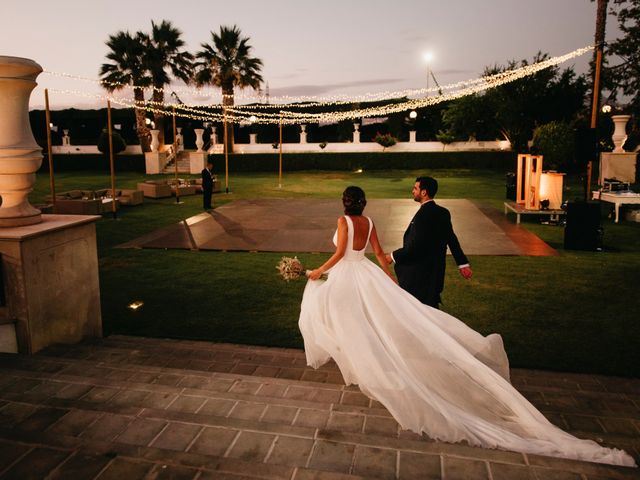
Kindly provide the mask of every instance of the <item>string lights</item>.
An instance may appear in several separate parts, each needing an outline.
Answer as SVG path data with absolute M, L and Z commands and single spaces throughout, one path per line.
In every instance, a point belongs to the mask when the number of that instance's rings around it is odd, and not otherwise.
M 255 123 L 268 124 L 301 124 L 325 122 L 330 123 L 368 117 L 386 116 L 390 114 L 427 107 L 477 93 L 527 77 L 545 69 L 562 63 L 591 51 L 594 47 L 588 46 L 563 55 L 547 59 L 540 62 L 487 76 L 458 82 L 440 87 L 370 93 L 349 97 L 342 95 L 327 97 L 293 97 L 285 96 L 277 98 L 278 103 L 254 105 L 223 105 L 219 104 L 193 105 L 147 101 L 142 105 L 129 99 L 112 95 L 89 94 L 81 91 L 49 89 L 53 92 L 87 97 L 111 102 L 126 107 L 201 121 L 221 122 L 226 118 L 227 122 L 245 124 Z M 292 108 L 299 109 L 313 107 L 327 107 L 359 103 L 381 101 L 408 97 L 408 100 L 354 110 L 307 113 L 289 110 Z M 125 85 L 45 70 L 46 74 L 130 89 L 141 88 L 146 90 L 167 91 L 161 88 Z M 202 89 L 184 90 L 179 92 L 200 96 L 204 96 Z M 440 93 L 450 91 L 436 96 L 427 96 L 436 90 Z M 261 111 L 267 109 L 278 109 L 272 113 Z M 240 95 L 235 95 L 235 99 L 244 98 Z

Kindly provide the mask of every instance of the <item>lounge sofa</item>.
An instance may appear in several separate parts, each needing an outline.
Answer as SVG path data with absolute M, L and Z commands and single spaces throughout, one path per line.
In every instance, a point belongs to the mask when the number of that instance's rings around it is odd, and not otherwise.
M 131 206 L 139 205 L 143 203 L 144 199 L 144 193 L 142 190 L 126 189 L 116 190 L 116 199 L 120 205 Z M 111 198 L 112 194 L 112 190 L 110 189 L 95 190 L 96 197 L 103 198 Z
M 143 192 L 144 197 L 153 198 L 164 198 L 172 196 L 172 192 L 171 188 L 166 181 L 159 181 L 150 180 L 137 184 L 137 189 Z

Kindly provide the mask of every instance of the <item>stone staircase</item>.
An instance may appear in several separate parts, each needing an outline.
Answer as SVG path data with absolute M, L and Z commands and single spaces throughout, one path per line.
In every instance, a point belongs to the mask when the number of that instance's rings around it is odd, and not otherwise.
M 0 354 L 0 479 L 134 479 L 139 478 L 344 480 L 360 478 L 383 479 L 457 479 L 638 478 L 639 470 L 435 442 L 400 428 L 383 406 L 362 394 L 356 387 L 344 385 L 340 373 L 333 362 L 317 370 L 306 367 L 304 354 L 299 350 L 119 336 L 114 336 L 73 346 L 54 346 L 34 356 Z M 640 443 L 640 381 L 582 375 L 552 374 L 545 372 L 513 371 L 514 383 L 550 420 L 575 434 L 627 449 L 638 459 Z
M 190 173 L 190 163 L 189 152 L 185 151 L 180 151 L 177 156 L 178 168 L 178 173 Z M 175 167 L 176 157 L 174 157 L 163 167 L 162 173 L 169 174 L 175 172 Z

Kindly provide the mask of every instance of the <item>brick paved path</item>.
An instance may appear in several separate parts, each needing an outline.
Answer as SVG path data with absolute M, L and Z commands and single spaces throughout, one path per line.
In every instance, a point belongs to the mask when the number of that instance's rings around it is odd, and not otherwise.
M 367 478 L 384 479 L 533 479 L 640 479 L 639 470 L 435 442 L 401 429 L 381 405 L 363 395 L 357 388 L 344 386 L 337 368 L 332 363 L 316 371 L 305 367 L 304 354 L 298 350 L 266 348 L 198 342 L 113 336 L 97 342 L 51 348 L 33 357 L 0 354 L 0 480 L 9 479 L 191 479 L 251 479 L 322 480 Z M 625 449 L 640 460 L 640 380 L 518 370 L 513 370 L 513 384 L 553 422 L 576 435 Z

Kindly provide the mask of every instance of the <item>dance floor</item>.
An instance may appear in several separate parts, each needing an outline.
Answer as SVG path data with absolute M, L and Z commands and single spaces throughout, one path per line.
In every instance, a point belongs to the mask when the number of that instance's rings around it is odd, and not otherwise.
M 235 201 L 143 236 L 120 246 L 124 248 L 167 248 L 201 250 L 283 252 L 332 252 L 334 248 L 332 241 L 337 219 L 342 213 L 341 200 L 328 199 L 258 199 Z M 466 254 L 471 255 L 523 255 L 544 256 L 557 255 L 556 251 L 527 230 L 508 221 L 499 210 L 465 199 L 443 199 L 436 202 L 450 210 L 455 231 Z M 401 247 L 403 234 L 419 205 L 411 199 L 374 199 L 368 201 L 365 214 L 373 219 L 385 252 Z

